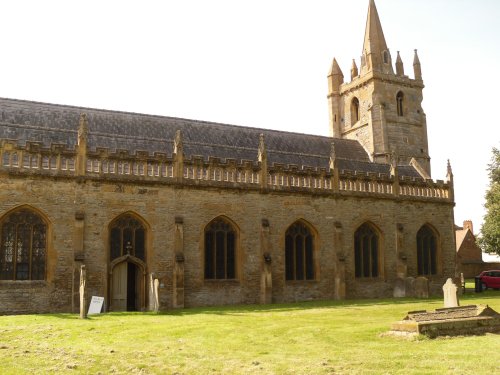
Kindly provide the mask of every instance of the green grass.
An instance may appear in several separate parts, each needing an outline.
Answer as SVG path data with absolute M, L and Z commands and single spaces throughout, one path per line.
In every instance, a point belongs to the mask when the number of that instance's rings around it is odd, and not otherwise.
M 423 337 L 404 339 L 384 335 L 392 322 L 402 319 L 409 310 L 442 308 L 442 300 L 391 299 L 385 300 L 332 301 L 274 305 L 260 305 L 189 309 L 161 314 L 141 313 L 109 313 L 81 320 L 75 315 L 66 314 L 11 316 L 0 316 L 0 374 L 63 374 L 67 373 L 104 374 L 112 373 L 125 374 L 306 374 L 487 374 L 500 373 L 500 335 L 492 335 L 430 339 Z M 480 294 L 467 293 L 461 300 L 461 305 L 481 303 L 500 311 L 500 291 L 488 291 Z

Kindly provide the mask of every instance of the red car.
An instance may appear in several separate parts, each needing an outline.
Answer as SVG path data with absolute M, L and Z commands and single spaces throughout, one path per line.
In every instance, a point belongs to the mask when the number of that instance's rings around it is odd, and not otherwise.
M 496 289 L 494 290 L 500 289 L 500 270 L 490 270 L 488 271 L 483 271 L 479 276 L 483 290 L 485 290 L 489 288 L 491 288 Z

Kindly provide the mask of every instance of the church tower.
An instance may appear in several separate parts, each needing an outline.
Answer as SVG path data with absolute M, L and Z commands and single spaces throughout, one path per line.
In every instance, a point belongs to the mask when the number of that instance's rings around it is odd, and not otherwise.
M 374 162 L 390 163 L 392 158 L 396 156 L 398 165 L 413 165 L 426 179 L 431 176 L 427 137 L 426 116 L 421 106 L 423 85 L 420 62 L 415 49 L 413 63 L 414 79 L 405 76 L 403 63 L 398 50 L 394 70 L 391 54 L 387 46 L 380 20 L 374 0 L 370 0 L 369 5 L 362 54 L 359 69 L 354 59 L 352 63 L 350 82 L 344 82 L 343 72 L 334 58 L 328 77 L 328 97 L 330 117 L 330 133 L 331 137 L 357 140 L 361 143 Z

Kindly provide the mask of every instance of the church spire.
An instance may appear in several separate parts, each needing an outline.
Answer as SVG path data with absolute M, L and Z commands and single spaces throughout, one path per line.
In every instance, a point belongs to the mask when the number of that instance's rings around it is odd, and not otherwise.
M 374 0 L 370 0 L 368 10 L 364 41 L 362 55 L 362 74 L 371 71 L 376 71 L 388 74 L 389 73 L 394 73 L 392 67 L 391 58 L 385 39 L 378 13 Z

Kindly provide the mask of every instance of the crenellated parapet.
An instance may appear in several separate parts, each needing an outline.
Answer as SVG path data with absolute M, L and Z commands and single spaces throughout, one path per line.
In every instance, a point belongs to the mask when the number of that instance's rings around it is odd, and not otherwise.
M 59 144 L 53 144 L 49 147 L 42 147 L 39 143 L 33 142 L 28 142 L 23 146 L 18 145 L 17 141 L 11 140 L 0 140 L 0 164 L 2 169 L 8 169 L 27 173 L 39 171 L 41 173 L 70 175 L 74 173 L 76 164 L 76 150 L 68 149 L 65 145 Z
M 316 168 L 291 164 L 263 163 L 263 154 L 256 154 L 256 160 L 238 160 L 226 158 L 195 156 L 179 158 L 176 154 L 158 153 L 151 154 L 145 151 L 130 152 L 126 150 L 113 150 L 99 148 L 93 151 L 87 151 L 84 178 L 91 180 L 109 180 L 136 183 L 155 183 L 186 186 L 215 187 L 223 189 L 257 189 L 268 192 L 295 192 L 305 194 L 375 196 L 440 200 L 453 202 L 453 182 L 450 178 L 446 181 L 427 179 L 402 175 L 398 173 L 379 173 L 358 171 L 340 168 L 334 156 L 329 168 Z M 1 140 L 0 145 L 0 173 L 10 175 L 34 175 L 51 177 L 82 178 L 76 169 L 78 152 L 62 145 L 54 144 L 47 148 L 42 148 L 39 144 L 28 142 L 23 148 L 12 140 Z M 176 167 L 182 172 L 182 178 L 176 175 Z M 263 171 L 268 178 L 263 181 Z M 179 159 L 183 163 L 178 166 Z M 261 150 L 263 141 L 261 137 Z

